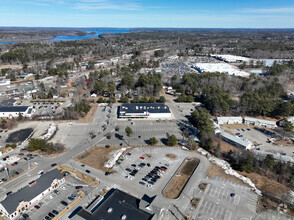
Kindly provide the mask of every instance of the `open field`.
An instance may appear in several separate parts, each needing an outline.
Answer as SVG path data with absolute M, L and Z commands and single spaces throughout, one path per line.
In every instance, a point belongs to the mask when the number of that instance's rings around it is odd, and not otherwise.
M 85 152 L 79 155 L 79 156 L 75 159 L 81 163 L 85 164 L 94 168 L 105 172 L 108 171 L 112 171 L 105 167 L 104 168 L 104 164 L 108 159 L 113 152 L 118 150 L 122 148 L 120 147 L 111 147 L 107 148 L 103 147 L 94 147 L 92 148 L 91 148 Z
M 163 192 L 165 196 L 169 198 L 174 199 L 178 198 L 184 188 L 186 184 L 197 167 L 200 161 L 198 159 L 194 158 L 189 158 L 185 160 L 185 161 L 181 166 L 177 173 L 176 174 Z
M 207 171 L 206 175 L 210 178 L 212 178 L 216 176 L 220 177 L 224 179 L 229 180 L 231 181 L 239 184 L 249 186 L 243 182 L 243 181 L 239 179 L 234 176 L 226 174 L 223 169 L 214 164 L 211 163 L 210 166 Z

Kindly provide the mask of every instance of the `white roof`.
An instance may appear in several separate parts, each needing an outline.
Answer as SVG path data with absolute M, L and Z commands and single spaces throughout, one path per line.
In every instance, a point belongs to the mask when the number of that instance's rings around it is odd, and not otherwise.
M 250 75 L 250 73 L 243 71 L 236 67 L 227 63 L 196 63 L 195 66 L 204 72 L 214 72 L 227 73 L 230 75 L 240 76 L 245 77 L 249 77 Z
M 232 140 L 234 142 L 239 144 L 243 146 L 247 149 L 253 148 L 251 147 L 253 146 L 252 142 L 248 141 L 249 140 L 242 139 L 238 137 L 225 132 L 222 132 L 221 135 L 226 138 Z
M 233 61 L 231 62 L 237 61 L 241 61 L 248 62 L 252 59 L 245 57 L 239 56 L 227 54 L 222 55 L 216 54 L 215 55 L 211 55 L 213 56 L 221 58 L 227 61 Z
M 233 116 L 229 117 L 217 117 L 217 120 L 227 121 L 230 120 L 242 120 L 242 117 L 240 116 Z
M 276 122 L 274 121 L 267 120 L 254 118 L 246 117 L 245 116 L 245 121 L 259 122 L 259 123 L 272 125 L 276 126 Z

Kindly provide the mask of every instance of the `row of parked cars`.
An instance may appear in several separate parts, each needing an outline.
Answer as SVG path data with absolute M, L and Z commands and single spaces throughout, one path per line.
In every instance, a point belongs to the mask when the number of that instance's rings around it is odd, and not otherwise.
M 168 168 L 165 166 L 160 166 L 162 167 L 156 166 L 146 175 L 146 176 L 141 179 L 143 180 L 138 183 L 144 186 L 148 186 L 146 187 L 152 188 L 155 183 L 160 179 L 167 170 Z

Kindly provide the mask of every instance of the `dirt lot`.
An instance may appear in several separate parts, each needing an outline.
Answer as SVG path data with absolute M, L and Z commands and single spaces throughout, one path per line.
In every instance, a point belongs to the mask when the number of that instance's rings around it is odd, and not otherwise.
M 249 186 L 243 182 L 243 181 L 239 179 L 234 176 L 226 174 L 223 169 L 214 164 L 210 164 L 210 166 L 208 170 L 207 171 L 206 175 L 210 178 L 212 178 L 216 176 L 221 177 L 221 178 L 229 180 L 237 183 L 240 184 L 247 186 Z
M 91 108 L 90 110 L 85 117 L 81 118 L 80 119 L 75 122 L 77 123 L 91 123 L 95 115 L 96 111 L 98 107 L 98 104 L 94 104 L 92 103 L 90 104 Z
M 64 166 L 60 166 L 56 168 L 59 170 L 61 171 L 59 172 L 65 172 L 65 171 L 69 172 L 69 175 L 74 176 L 72 177 L 77 178 L 81 180 L 86 184 L 89 185 L 90 183 L 92 187 L 93 185 L 93 187 L 98 185 L 100 183 L 97 180 L 89 176 L 72 169 L 68 167 Z
M 174 199 L 178 198 L 185 186 L 187 182 L 190 178 L 194 171 L 197 167 L 200 161 L 198 159 L 194 158 L 188 158 L 182 165 L 175 176 L 173 178 L 164 191 L 164 195 L 169 198 Z
M 178 157 L 176 155 L 172 154 L 166 154 L 166 158 L 167 157 L 171 159 L 176 159 Z
M 220 140 L 220 152 L 225 153 L 229 152 L 230 150 L 233 151 L 238 151 L 239 149 L 227 143 L 222 140 Z M 215 139 L 213 143 L 214 146 L 217 146 L 218 144 L 218 140 Z
M 123 147 L 111 147 L 107 148 L 103 147 L 93 147 L 81 154 L 76 158 L 75 159 L 80 162 L 99 170 L 106 172 L 106 171 L 113 172 L 113 170 L 108 169 L 104 167 L 104 164 L 108 159 L 113 152 L 118 150 Z

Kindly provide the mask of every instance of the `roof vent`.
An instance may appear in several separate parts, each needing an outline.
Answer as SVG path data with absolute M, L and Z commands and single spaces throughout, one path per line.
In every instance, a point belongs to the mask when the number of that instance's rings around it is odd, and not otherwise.
M 121 217 L 121 220 L 123 220 L 127 219 L 127 217 L 124 213 Z
M 112 206 L 111 208 L 110 206 L 107 210 L 108 213 L 111 213 L 113 210 Z

